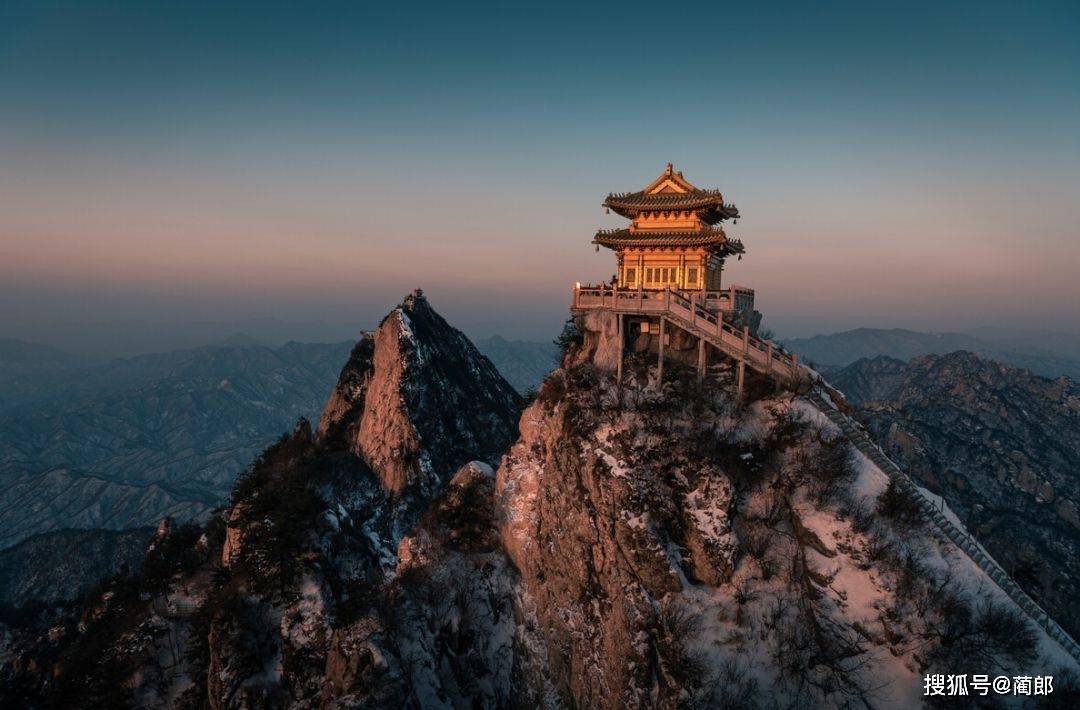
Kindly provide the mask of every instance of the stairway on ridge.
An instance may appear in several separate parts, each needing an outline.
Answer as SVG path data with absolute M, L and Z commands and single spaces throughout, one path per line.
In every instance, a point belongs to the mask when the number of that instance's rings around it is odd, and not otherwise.
M 816 389 L 807 396 L 807 400 L 836 425 L 851 443 L 914 500 L 923 514 L 935 527 L 938 532 L 958 547 L 1033 621 L 1042 628 L 1076 660 L 1080 663 L 1080 647 L 1073 638 L 1036 603 L 1027 595 L 967 531 L 948 518 L 940 508 L 925 495 L 923 489 L 916 485 L 906 473 L 896 465 L 866 433 L 862 426 L 841 411 Z

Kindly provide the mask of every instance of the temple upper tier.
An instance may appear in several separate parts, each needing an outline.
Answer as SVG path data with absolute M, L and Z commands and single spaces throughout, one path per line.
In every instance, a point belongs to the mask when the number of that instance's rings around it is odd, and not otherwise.
M 717 190 L 705 190 L 697 188 L 684 178 L 680 172 L 675 172 L 670 162 L 661 175 L 641 191 L 608 195 L 603 204 L 607 208 L 636 222 L 643 216 L 663 212 L 684 212 L 693 213 L 699 222 L 708 225 L 716 224 L 726 219 L 737 219 L 739 215 L 737 206 L 724 203 L 722 194 Z
M 727 219 L 738 219 L 739 213 L 734 204 L 725 203 L 719 190 L 702 190 L 690 183 L 668 163 L 663 173 L 639 192 L 607 195 L 603 206 L 632 221 L 627 228 L 597 231 L 593 244 L 612 249 L 617 255 L 616 283 L 620 287 L 646 290 L 671 288 L 688 291 L 715 291 L 721 289 L 721 276 L 725 258 L 732 255 L 741 255 L 745 249 L 740 241 L 729 237 L 718 224 Z
M 716 247 L 722 249 L 727 253 L 741 253 L 745 250 L 739 240 L 728 237 L 722 229 L 704 229 L 694 232 L 658 230 L 636 230 L 632 229 L 599 230 L 594 239 L 594 243 L 610 248 L 637 246 L 642 247 L 666 247 L 685 246 Z

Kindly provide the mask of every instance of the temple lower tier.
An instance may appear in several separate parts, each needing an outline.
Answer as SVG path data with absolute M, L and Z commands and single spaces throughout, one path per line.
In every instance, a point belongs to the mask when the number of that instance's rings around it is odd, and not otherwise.
M 618 253 L 618 271 L 616 279 L 618 285 L 625 288 L 698 290 L 722 290 L 723 259 L 704 249 L 696 250 L 681 249 L 664 251 L 647 251 L 625 250 Z

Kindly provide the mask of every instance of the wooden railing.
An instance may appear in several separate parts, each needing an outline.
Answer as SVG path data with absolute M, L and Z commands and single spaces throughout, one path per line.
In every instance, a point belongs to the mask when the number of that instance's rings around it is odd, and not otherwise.
M 722 313 L 705 308 L 701 303 L 673 290 L 649 291 L 575 285 L 573 292 L 573 308 L 577 310 L 606 309 L 625 314 L 660 315 L 674 322 L 680 327 L 712 344 L 731 357 L 745 361 L 747 365 L 764 374 L 794 382 L 804 378 L 795 355 L 784 352 L 771 341 L 766 341 L 750 336 L 747 327 L 737 327 L 724 320 Z

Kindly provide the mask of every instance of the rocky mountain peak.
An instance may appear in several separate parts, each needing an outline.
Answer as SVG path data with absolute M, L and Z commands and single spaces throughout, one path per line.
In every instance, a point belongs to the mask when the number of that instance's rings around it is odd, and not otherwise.
M 352 352 L 325 407 L 318 427 L 317 438 L 328 446 L 342 448 L 361 458 L 375 472 L 386 491 L 398 495 L 408 489 L 432 491 L 461 465 L 475 457 L 496 459 L 514 437 L 520 397 L 462 333 L 452 327 L 435 311 L 419 289 L 408 295 L 373 331 L 364 334 Z

